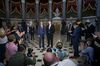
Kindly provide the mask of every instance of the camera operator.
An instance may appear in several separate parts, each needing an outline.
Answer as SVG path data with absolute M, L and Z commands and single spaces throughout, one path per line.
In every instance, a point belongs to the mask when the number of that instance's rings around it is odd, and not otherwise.
M 32 54 L 33 58 L 33 60 L 28 57 L 25 55 L 26 47 L 24 44 L 22 44 L 18 46 L 18 52 L 9 59 L 8 66 L 21 66 L 34 65 L 35 66 L 36 62 L 36 60 L 34 56 L 36 55 Z

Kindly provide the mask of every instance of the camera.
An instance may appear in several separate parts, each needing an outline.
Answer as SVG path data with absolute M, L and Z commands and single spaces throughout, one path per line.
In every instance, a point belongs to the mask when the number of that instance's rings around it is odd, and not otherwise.
M 28 48 L 28 52 L 27 55 L 28 57 L 32 57 L 33 48 L 32 50 L 32 48 Z

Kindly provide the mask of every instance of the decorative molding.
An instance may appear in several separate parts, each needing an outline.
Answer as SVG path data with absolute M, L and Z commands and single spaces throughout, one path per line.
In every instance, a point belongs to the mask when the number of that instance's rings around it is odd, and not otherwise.
M 62 9 L 62 5 L 63 3 L 61 2 L 66 2 L 67 3 L 66 8 L 67 8 L 66 13 L 67 14 L 71 13 L 72 12 L 76 14 L 77 14 L 78 10 L 77 12 L 77 0 L 62 0 L 58 2 L 56 2 L 52 0 L 47 0 L 49 1 L 45 3 L 41 3 L 40 0 L 35 0 L 35 1 L 31 3 L 32 2 L 26 2 L 26 6 L 29 7 L 25 9 L 28 9 L 27 13 L 32 11 L 32 16 L 34 13 L 34 11 L 36 3 L 40 4 L 40 7 L 42 10 L 41 14 L 44 14 L 45 10 L 47 14 L 49 12 L 47 11 L 48 9 L 49 4 L 52 3 L 52 6 L 53 10 L 51 11 L 53 11 L 57 8 L 61 9 L 60 10 L 61 13 L 63 8 Z M 82 6 L 83 10 L 82 8 L 82 14 L 83 12 L 87 14 L 87 12 L 91 11 L 90 10 L 95 12 L 92 13 L 96 12 L 96 5 L 95 0 L 83 0 L 83 5 Z M 16 13 L 21 14 L 21 11 L 19 10 L 21 7 L 21 2 L 23 1 L 24 3 L 25 0 L 21 0 L 22 1 L 19 0 L 17 2 L 13 0 L 11 0 L 10 3 L 11 3 L 10 14 L 12 14 L 16 12 Z M 0 11 L 5 14 L 5 8 L 4 1 L 2 0 L 1 2 L 3 3 L 3 7 L 1 7 Z M 14 10 L 11 9 L 12 7 L 13 9 Z M 8 1 L 10 0 L 6 0 Z
M 87 7 L 84 9 L 83 8 L 83 12 L 88 10 L 89 9 L 96 10 L 96 8 L 93 8 L 90 3 L 89 3 Z
M 11 3 L 16 4 L 20 4 L 20 1 L 18 2 L 11 1 Z
M 27 5 L 31 5 L 31 6 L 35 4 L 36 3 L 32 3 L 26 2 Z
M 69 13 L 71 10 L 73 10 L 73 12 L 77 13 L 77 0 L 73 0 L 72 2 L 71 0 L 68 0 L 68 2 L 67 2 L 67 13 Z M 74 4 L 72 5 L 72 3 Z M 74 6 L 73 6 L 74 5 Z
M 41 14 L 48 13 L 46 10 L 47 9 L 44 9 Z
M 33 16 L 34 14 L 34 13 L 32 9 L 28 9 L 30 10 L 25 14 L 32 13 Z
M 48 5 L 48 3 L 40 3 L 40 5 Z
M 40 15 L 41 20 L 42 19 L 45 19 L 49 17 L 48 15 L 49 15 L 47 11 L 46 10 L 45 8 Z
M 76 9 L 75 11 L 73 7 L 71 7 L 68 11 L 67 9 L 67 13 L 70 13 L 72 11 L 75 13 L 77 13 Z
M 61 4 L 63 2 L 53 2 L 53 4 Z
M 10 13 L 12 14 L 16 12 L 19 14 L 21 14 L 19 10 L 18 10 L 16 6 L 13 11 Z

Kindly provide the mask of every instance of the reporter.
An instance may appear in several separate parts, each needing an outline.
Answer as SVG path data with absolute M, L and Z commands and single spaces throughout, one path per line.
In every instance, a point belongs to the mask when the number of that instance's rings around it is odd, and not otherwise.
M 99 52 L 100 48 L 100 37 L 96 35 L 92 34 L 94 39 L 94 41 L 98 42 L 96 44 L 95 42 L 94 48 L 94 52 L 95 62 L 95 66 L 98 65 L 100 65 L 100 50 Z

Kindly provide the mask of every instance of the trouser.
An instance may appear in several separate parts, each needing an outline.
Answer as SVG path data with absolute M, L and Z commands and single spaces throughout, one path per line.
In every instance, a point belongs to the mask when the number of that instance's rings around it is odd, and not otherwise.
M 72 47 L 73 43 L 73 38 L 71 36 L 70 44 Z
M 25 35 L 25 40 L 29 42 L 30 42 L 30 35 L 28 31 Z
M 69 41 L 71 41 L 71 37 L 69 33 L 67 35 L 67 41 L 71 42 Z
M 72 39 L 72 43 L 74 51 L 74 56 L 78 57 L 79 55 L 79 51 L 78 46 L 79 48 L 79 44 L 78 40 Z
M 95 66 L 98 65 L 100 66 L 100 50 L 99 52 L 100 48 L 100 47 L 99 47 L 95 45 L 93 48 L 94 48 L 94 60 L 97 60 L 95 62 Z
M 5 45 L 7 44 L 0 44 L 0 62 L 2 62 L 3 64 L 5 57 L 5 53 L 6 49 Z
M 34 40 L 34 33 L 32 33 L 31 36 L 31 40 Z
M 51 47 L 53 47 L 53 35 L 47 35 L 47 36 L 48 48 L 51 44 Z
M 40 36 L 39 39 L 39 48 L 43 47 L 44 49 L 44 36 Z

